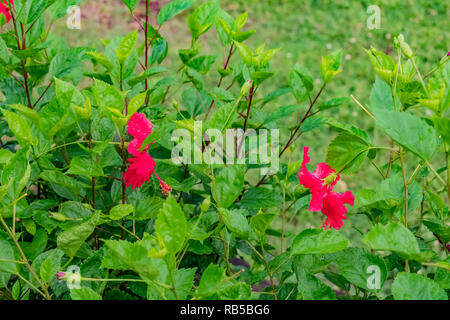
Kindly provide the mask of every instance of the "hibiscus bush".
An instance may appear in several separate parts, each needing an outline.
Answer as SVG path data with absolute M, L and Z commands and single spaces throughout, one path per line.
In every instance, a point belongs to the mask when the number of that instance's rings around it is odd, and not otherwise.
M 347 93 L 326 101 L 322 96 L 336 77 L 346 77 L 341 65 L 342 49 L 309 63 L 321 63 L 321 84 L 316 83 L 305 65 L 296 64 L 291 70 L 274 70 L 269 66 L 277 56 L 279 48 L 250 47 L 247 40 L 256 32 L 246 27 L 247 12 L 233 18 L 214 0 L 197 4 L 192 0 L 174 0 L 162 7 L 153 26 L 150 22 L 150 1 L 141 1 L 146 9 L 144 18 L 134 15 L 139 0 L 122 0 L 139 28 L 122 38 L 102 39 L 103 48 L 69 46 L 65 40 L 51 33 L 52 23 L 66 15 L 68 6 L 80 1 L 30 0 L 0 0 L 0 129 L 1 133 L 0 168 L 0 298 L 21 300 L 42 299 L 68 300 L 119 299 L 253 299 L 268 300 L 333 299 L 448 299 L 450 279 L 448 202 L 450 198 L 450 130 L 449 107 L 450 65 L 446 54 L 431 70 L 421 70 L 420 61 L 401 34 L 395 37 L 392 55 L 367 47 L 367 63 L 372 63 L 377 80 L 367 91 L 370 103 L 365 106 Z M 190 47 L 178 50 L 178 60 L 168 63 L 169 42 L 160 32 L 175 15 L 182 15 L 192 36 Z M 351 103 L 360 107 L 360 116 L 372 120 L 366 129 L 338 121 L 333 111 Z M 301 143 L 304 136 L 327 134 L 332 130 L 326 156 Z M 364 180 L 369 167 L 375 167 L 379 181 L 360 190 L 347 190 L 344 181 L 357 178 Z M 285 74 L 287 81 L 275 90 L 266 89 L 275 72 Z M 201 47 L 205 35 L 218 38 L 214 56 Z M 271 162 L 263 161 L 267 155 L 249 141 L 255 134 L 269 152 Z M 298 216 L 310 216 L 310 223 L 288 228 Z M 227 150 L 223 152 L 225 142 L 219 138 L 227 131 Z M 355 220 L 363 221 L 363 228 L 356 227 Z M 240 155 L 245 161 L 230 161 Z

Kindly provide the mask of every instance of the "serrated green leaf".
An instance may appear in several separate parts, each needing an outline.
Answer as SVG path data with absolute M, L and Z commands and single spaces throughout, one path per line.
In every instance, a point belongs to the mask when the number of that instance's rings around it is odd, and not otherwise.
M 110 210 L 109 215 L 109 217 L 113 220 L 119 220 L 134 212 L 134 206 L 133 206 L 129 204 L 120 204 L 115 206 Z
M 306 229 L 300 233 L 295 237 L 291 246 L 291 255 L 304 254 L 323 254 L 337 252 L 345 249 L 350 242 L 334 229 L 329 229 L 325 230 L 321 229 Z
M 155 225 L 155 229 L 157 233 L 162 239 L 168 251 L 174 254 L 178 252 L 183 246 L 187 233 L 188 224 L 185 216 L 179 205 L 174 197 L 170 196 L 164 203 L 158 215 Z
M 448 298 L 446 293 L 437 283 L 430 279 L 418 274 L 407 273 L 405 272 L 399 272 L 392 285 L 392 292 L 395 300 L 447 300 Z
M 430 257 L 430 252 L 421 252 L 415 236 L 405 227 L 399 223 L 395 222 L 391 222 L 386 225 L 379 224 L 375 225 L 369 233 L 364 236 L 363 241 L 371 248 L 375 250 L 390 251 L 394 252 L 404 259 L 410 259 L 420 261 L 427 261 Z
M 222 169 L 216 177 L 217 196 L 215 192 L 213 195 L 214 199 L 218 205 L 223 208 L 227 208 L 231 206 L 239 196 L 244 186 L 244 181 L 245 165 L 231 165 L 233 166 L 228 166 Z
M 160 26 L 162 25 L 167 21 L 190 7 L 191 7 L 194 2 L 193 0 L 175 0 L 170 2 L 163 7 L 161 9 L 158 15 L 157 19 Z

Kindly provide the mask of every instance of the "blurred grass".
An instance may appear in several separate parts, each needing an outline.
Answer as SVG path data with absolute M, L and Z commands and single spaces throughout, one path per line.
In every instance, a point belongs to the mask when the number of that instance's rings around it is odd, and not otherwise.
M 246 29 L 256 29 L 256 34 L 246 42 L 253 49 L 264 42 L 267 48 L 282 48 L 271 64 L 272 69 L 277 71 L 276 76 L 265 83 L 259 93 L 267 93 L 276 88 L 288 85 L 289 72 L 296 63 L 308 66 L 315 80 L 316 88 L 321 85 L 320 70 L 321 57 L 343 47 L 343 70 L 326 90 L 321 101 L 331 98 L 353 95 L 364 104 L 368 102 L 370 91 L 375 77 L 375 73 L 363 49 L 372 45 L 389 54 L 392 50 L 392 39 L 401 32 L 420 59 L 419 68 L 424 72 L 430 70 L 439 59 L 447 52 L 450 33 L 450 2 L 439 0 L 372 0 L 368 1 L 330 0 L 239 0 L 227 1 L 221 0 L 222 7 L 235 17 L 248 10 L 249 16 Z M 64 21 L 58 22 L 53 31 L 66 38 L 71 45 L 101 46 L 99 38 L 110 39 L 118 35 L 123 36 L 138 27 L 120 0 L 84 0 L 81 6 L 82 12 L 82 29 L 78 31 L 65 28 Z M 177 51 L 190 45 L 190 34 L 187 28 L 186 19 L 187 12 L 166 23 L 160 33 L 169 41 L 169 57 L 163 64 L 173 69 L 179 66 Z M 326 112 L 340 121 L 356 125 L 368 130 L 377 139 L 377 132 L 372 121 L 354 102 L 351 101 L 337 109 Z M 299 144 L 311 146 L 310 155 L 314 164 L 325 160 L 327 147 L 335 133 L 328 129 L 321 129 L 305 134 Z M 347 184 L 341 183 L 340 189 L 351 188 L 355 193 L 359 188 L 378 185 L 380 179 L 376 170 L 368 165 L 354 174 L 343 178 Z M 202 53 L 212 53 L 218 55 L 217 66 L 220 62 L 225 50 L 220 43 L 213 27 L 202 39 Z M 369 5 L 378 5 L 381 9 L 381 29 L 368 30 L 366 22 L 370 15 L 366 12 Z M 323 215 L 310 213 L 301 216 L 299 224 L 311 223 L 319 225 Z M 151 23 L 156 24 L 157 12 L 167 1 L 152 1 Z M 364 231 L 367 227 L 367 220 L 357 218 L 352 225 Z M 376 161 L 381 164 L 387 161 L 388 154 L 381 154 Z M 135 12 L 137 17 L 143 18 L 144 9 L 142 4 Z M 212 83 L 216 83 L 218 76 L 215 72 L 211 72 Z M 269 107 L 276 107 L 282 104 L 278 101 Z M 296 160 L 301 156 L 298 147 L 296 153 Z M 347 233 L 353 232 L 350 227 L 344 227 Z M 204 1 L 197 1 L 197 6 Z

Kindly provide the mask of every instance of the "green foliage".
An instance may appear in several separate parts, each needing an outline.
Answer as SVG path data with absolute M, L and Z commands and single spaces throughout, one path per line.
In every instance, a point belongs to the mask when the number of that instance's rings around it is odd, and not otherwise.
M 335 231 L 333 230 L 307 229 L 298 234 L 294 239 L 292 244 L 291 251 L 291 255 L 304 254 L 324 254 L 336 252 L 345 249 L 348 245 L 348 240 Z
M 397 275 L 392 286 L 392 292 L 395 299 L 400 300 L 446 300 L 448 299 L 447 295 L 444 290 L 440 288 L 438 284 L 429 279 L 417 274 L 411 274 L 402 272 Z
M 138 28 L 93 47 L 69 47 L 64 39 L 47 32 L 54 21 L 64 16 L 68 7 L 81 1 L 22 1 L 17 1 L 13 19 L 3 27 L 0 36 L 0 135 L 0 298 L 96 300 L 109 299 L 242 299 L 448 299 L 450 273 L 448 257 L 450 180 L 449 59 L 446 55 L 426 74 L 420 56 L 401 34 L 393 39 L 393 52 L 369 47 L 364 66 L 372 66 L 377 77 L 372 87 L 365 85 L 364 90 L 338 91 L 340 81 L 368 83 L 368 70 L 362 70 L 347 56 L 348 43 L 321 58 L 318 50 L 311 50 L 311 58 L 289 67 L 275 36 L 270 48 L 259 41 L 250 12 L 231 13 L 217 0 L 205 1 L 195 7 L 193 0 L 172 0 L 160 8 L 155 27 L 142 18 L 140 1 L 122 1 L 126 12 L 133 15 Z M 173 161 L 174 131 L 186 128 L 188 137 L 201 143 L 189 156 L 204 156 L 211 146 L 221 143 L 219 137 L 207 137 L 207 132 L 225 133 L 230 128 L 247 135 L 260 129 L 280 129 L 280 144 L 270 153 L 279 158 L 279 171 L 257 175 L 262 165 L 244 162 L 202 163 Z M 327 145 L 326 162 L 335 172 L 320 179 L 329 189 L 301 186 L 296 176 L 302 164 L 299 140 L 304 147 L 313 139 L 323 147 L 310 149 L 308 168 L 318 180 L 325 165 L 310 170 L 325 157 L 322 152 Z M 143 128 L 129 128 L 127 123 L 138 111 L 153 123 L 145 140 L 130 136 Z M 162 30 L 181 20 L 186 23 L 179 33 L 193 35 L 178 51 L 172 50 L 173 35 Z M 138 150 L 155 158 L 130 170 L 130 152 L 138 141 Z M 356 206 L 340 204 L 325 196 L 340 196 L 342 190 L 356 194 Z M 247 141 L 234 138 L 233 151 L 262 157 L 261 150 L 247 150 Z M 142 186 L 128 188 L 123 173 L 146 174 Z M 341 230 L 321 228 L 316 218 L 345 220 Z M 322 200 L 321 213 L 307 212 L 311 200 Z M 347 124 L 343 112 L 368 120 Z M 147 16 L 152 8 L 149 1 L 142 3 Z M 64 282 L 80 282 L 81 288 L 65 286 Z M 207 42 L 217 34 L 215 47 Z M 228 155 L 217 153 L 213 154 L 225 161 Z M 330 129 L 338 133 L 329 139 Z M 267 289 L 255 289 L 267 283 Z

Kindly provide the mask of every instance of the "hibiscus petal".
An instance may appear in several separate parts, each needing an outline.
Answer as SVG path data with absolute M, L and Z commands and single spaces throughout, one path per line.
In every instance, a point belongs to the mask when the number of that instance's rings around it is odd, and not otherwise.
M 322 212 L 327 218 L 326 222 L 329 227 L 339 230 L 342 226 L 343 222 L 346 218 L 347 209 L 345 206 L 346 203 L 352 205 L 353 205 L 354 197 L 350 191 L 347 191 L 342 194 L 335 192 L 330 192 L 324 197 L 323 201 L 323 205 Z
M 327 186 L 324 185 L 323 181 L 309 172 L 306 166 L 310 160 L 308 153 L 309 147 L 304 147 L 303 162 L 300 170 L 297 177 L 298 177 L 300 184 L 309 189 L 312 195 L 312 199 L 308 209 L 311 211 L 320 211 L 322 208 L 323 197 L 327 194 Z
M 145 117 L 145 114 L 141 113 L 134 113 L 128 122 L 127 131 L 127 133 L 142 142 L 143 142 L 152 131 L 153 126 L 152 122 Z

